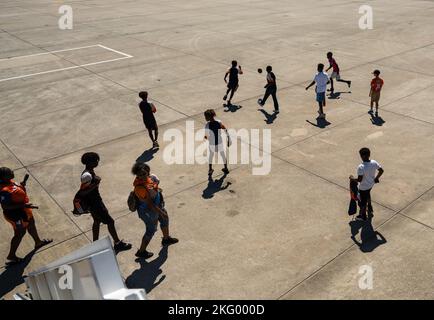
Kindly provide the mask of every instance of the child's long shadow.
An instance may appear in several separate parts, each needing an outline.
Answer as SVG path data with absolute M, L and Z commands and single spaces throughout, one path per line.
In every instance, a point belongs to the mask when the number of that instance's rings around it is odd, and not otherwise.
M 156 281 L 158 277 L 162 272 L 161 267 L 166 261 L 168 257 L 168 246 L 163 246 L 159 253 L 157 258 L 149 262 L 144 259 L 136 259 L 140 264 L 140 268 L 134 271 L 131 275 L 126 278 L 125 282 L 128 288 L 133 289 L 145 289 L 147 294 L 150 292 L 161 283 L 163 282 L 166 277 L 165 275 L 161 276 L 159 280 Z
M 270 114 L 266 111 L 263 109 L 258 109 L 258 111 L 259 111 L 264 115 L 266 119 L 264 121 L 268 124 L 272 124 L 277 117 L 277 115 L 276 113 Z
M 227 174 L 225 174 L 219 179 L 213 180 L 211 174 L 208 178 L 208 183 L 207 187 L 203 191 L 202 197 L 205 199 L 209 199 L 213 197 L 215 193 L 227 189 L 231 184 L 231 182 L 227 182 L 225 186 L 222 186 L 225 178 L 226 178 Z
M 233 113 L 242 108 L 242 106 L 240 105 L 227 104 L 223 104 L 223 107 L 226 107 L 226 109 L 224 109 L 224 112 L 231 112 Z
M 155 148 L 151 148 L 149 149 L 144 151 L 136 160 L 136 162 L 147 162 L 151 161 L 154 157 L 154 154 L 159 150 Z
M 374 230 L 372 225 L 371 220 L 365 221 L 358 221 L 356 220 L 349 223 L 351 230 L 351 234 L 352 234 L 351 238 L 354 242 L 360 249 L 363 252 L 371 252 L 381 245 L 386 243 L 388 241 L 384 237 L 380 232 Z M 355 237 L 359 232 L 360 229 L 360 235 L 361 241 L 357 241 Z
M 371 123 L 374 125 L 378 126 L 382 126 L 385 122 L 380 116 L 376 116 L 373 114 L 371 114 Z
M 16 287 L 24 283 L 24 278 L 23 274 L 25 269 L 30 262 L 32 258 L 36 251 L 37 250 L 33 250 L 24 257 L 24 261 L 18 264 L 11 265 L 7 265 L 4 270 L 0 275 L 0 298 L 11 291 Z
M 316 127 L 323 129 L 327 127 L 327 126 L 331 124 L 332 123 L 328 122 L 325 118 L 321 118 L 320 117 L 316 118 L 317 123 L 314 123 L 309 120 L 307 120 L 305 121 Z

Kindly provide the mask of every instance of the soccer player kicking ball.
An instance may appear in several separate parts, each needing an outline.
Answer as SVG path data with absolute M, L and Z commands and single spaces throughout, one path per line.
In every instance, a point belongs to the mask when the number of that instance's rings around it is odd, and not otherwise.
M 327 54 L 327 58 L 329 62 L 330 65 L 326 72 L 332 68 L 333 68 L 333 71 L 330 77 L 331 84 L 331 88 L 329 90 L 332 95 L 334 92 L 333 78 L 334 79 L 335 79 L 339 82 L 343 82 L 347 83 L 347 84 L 350 89 L 351 85 L 351 81 L 349 81 L 341 79 L 340 75 L 340 71 L 339 67 L 337 63 L 333 57 L 333 53 L 332 52 L 328 52 Z
M 325 95 L 327 87 L 327 85 L 330 81 L 329 77 L 325 71 L 324 73 L 324 65 L 322 64 L 318 64 L 317 68 L 317 72 L 318 71 L 313 80 L 306 88 L 307 91 L 312 85 L 316 84 L 316 101 L 318 102 L 319 108 L 318 112 L 319 114 L 319 118 L 321 118 L 325 119 L 325 114 L 323 110 L 323 107 L 325 107 L 326 103 Z

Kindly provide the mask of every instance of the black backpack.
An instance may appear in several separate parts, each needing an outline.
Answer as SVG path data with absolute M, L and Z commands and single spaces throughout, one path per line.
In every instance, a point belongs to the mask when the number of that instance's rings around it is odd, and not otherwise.
M 133 212 L 137 210 L 138 205 L 138 201 L 137 196 L 136 196 L 134 191 L 131 191 L 128 197 L 127 202 L 128 207 L 131 212 Z

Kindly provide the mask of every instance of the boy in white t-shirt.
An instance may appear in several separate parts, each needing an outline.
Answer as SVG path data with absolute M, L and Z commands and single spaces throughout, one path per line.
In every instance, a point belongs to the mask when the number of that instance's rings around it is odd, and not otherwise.
M 317 71 L 318 71 L 313 80 L 306 88 L 307 91 L 312 85 L 316 84 L 316 101 L 318 102 L 319 108 L 319 118 L 325 118 L 325 114 L 323 111 L 323 107 L 325 107 L 326 103 L 326 99 L 325 94 L 326 96 L 327 84 L 331 82 L 330 81 L 329 77 L 325 71 L 324 73 L 324 65 L 322 64 L 318 64 Z
M 380 164 L 374 160 L 370 160 L 370 150 L 367 148 L 362 148 L 359 152 L 363 162 L 358 166 L 357 171 L 357 179 L 350 175 L 350 179 L 359 183 L 360 203 L 360 212 L 356 219 L 365 221 L 369 218 L 373 218 L 373 210 L 372 208 L 370 191 L 376 183 L 379 183 L 379 178 L 383 175 L 384 171 Z M 368 218 L 366 213 L 368 210 Z

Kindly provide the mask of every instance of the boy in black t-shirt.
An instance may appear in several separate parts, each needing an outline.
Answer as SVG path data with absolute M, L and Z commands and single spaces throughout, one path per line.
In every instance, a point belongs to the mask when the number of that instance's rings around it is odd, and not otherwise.
M 263 98 L 258 100 L 258 104 L 262 107 L 265 105 L 266 101 L 270 95 L 272 96 L 274 104 L 274 113 L 279 113 L 279 106 L 277 98 L 277 92 L 276 77 L 274 73 L 272 71 L 272 67 L 268 65 L 266 69 L 267 73 L 267 78 L 266 76 L 267 83 L 265 87 L 263 87 L 267 89 L 266 90 Z
M 158 128 L 154 114 L 157 111 L 153 103 L 148 102 L 148 92 L 144 91 L 139 93 L 139 97 L 143 100 L 138 104 L 143 116 L 143 121 L 148 131 L 150 137 L 153 143 L 153 148 L 159 148 L 159 145 L 157 141 L 158 137 Z
M 228 69 L 226 73 L 225 74 L 224 80 L 227 84 L 227 91 L 223 99 L 225 102 L 230 92 L 230 96 L 228 102 L 227 100 L 227 105 L 231 106 L 231 101 L 233 97 L 239 86 L 239 80 L 238 75 L 243 73 L 241 66 L 237 66 L 237 61 L 233 60 L 232 63 L 232 67 Z M 228 76 L 229 74 L 229 82 L 226 80 Z

